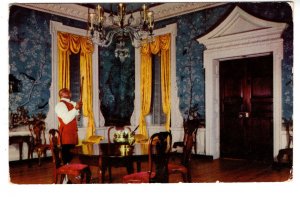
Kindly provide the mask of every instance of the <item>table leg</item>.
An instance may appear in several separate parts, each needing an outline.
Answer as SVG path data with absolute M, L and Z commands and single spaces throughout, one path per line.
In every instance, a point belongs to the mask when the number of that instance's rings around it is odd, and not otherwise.
M 23 141 L 20 141 L 19 144 L 19 159 L 22 160 L 22 156 L 23 146 Z
M 137 172 L 141 172 L 141 161 L 137 161 L 136 164 L 137 168 Z
M 106 166 L 104 161 L 103 163 L 103 159 L 101 156 L 99 159 L 99 183 L 104 183 L 105 181 L 105 173 L 107 166 Z

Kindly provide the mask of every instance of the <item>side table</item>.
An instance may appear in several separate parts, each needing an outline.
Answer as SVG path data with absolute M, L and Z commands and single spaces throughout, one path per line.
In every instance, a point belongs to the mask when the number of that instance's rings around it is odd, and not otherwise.
M 12 136 L 9 136 L 9 145 L 14 144 L 19 144 L 19 159 L 22 160 L 23 146 L 23 142 L 26 142 L 28 146 L 28 159 L 30 159 L 31 142 L 31 136 L 29 135 L 16 135 Z

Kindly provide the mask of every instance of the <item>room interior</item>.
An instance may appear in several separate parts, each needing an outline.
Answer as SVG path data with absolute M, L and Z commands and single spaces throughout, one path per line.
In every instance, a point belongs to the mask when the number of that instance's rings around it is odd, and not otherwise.
M 192 153 L 195 157 L 213 160 L 225 158 L 252 160 L 274 164 L 283 158 L 288 164 L 292 162 L 288 151 L 292 150 L 293 120 L 293 15 L 292 4 L 285 2 L 219 2 L 127 3 L 122 7 L 115 3 L 100 3 L 101 10 L 97 3 L 15 3 L 9 5 L 9 162 L 37 158 L 37 153 L 29 154 L 28 148 L 30 132 L 28 124 L 31 120 L 43 120 L 45 124 L 45 141 L 48 142 L 49 130 L 58 128 L 58 120 L 54 109 L 59 100 L 58 91 L 67 83 L 71 90 L 73 100 L 84 98 L 84 109 L 78 121 L 78 131 L 80 143 L 84 143 L 92 136 L 100 136 L 104 138 L 111 126 L 126 126 L 137 134 L 141 134 L 147 138 L 158 132 L 172 130 L 172 142 L 183 141 L 186 120 L 193 119 L 197 121 L 197 132 L 194 139 L 195 143 Z M 120 30 L 121 22 L 113 27 L 109 27 L 110 14 L 120 14 L 125 17 L 123 26 L 135 27 L 127 21 L 131 16 L 135 19 L 142 18 L 147 22 L 138 28 L 145 30 L 141 36 L 129 27 L 126 33 L 114 32 L 114 28 Z M 150 52 L 145 56 L 143 44 L 149 46 L 155 41 L 162 43 L 157 49 L 147 48 Z M 62 74 L 64 61 L 68 62 L 68 79 Z M 150 67 L 151 78 L 144 74 L 148 63 Z M 70 44 L 64 44 L 66 37 L 70 38 Z M 95 21 L 92 14 L 97 14 L 99 21 Z M 99 16 L 105 17 L 107 21 L 102 23 Z M 162 65 L 169 65 L 167 70 L 161 69 Z M 76 47 L 75 36 L 81 43 Z M 46 156 L 51 157 L 51 152 L 46 150 Z M 67 60 L 62 58 L 68 53 Z M 115 16 L 115 22 L 121 19 Z M 103 35 L 105 39 L 98 39 Z

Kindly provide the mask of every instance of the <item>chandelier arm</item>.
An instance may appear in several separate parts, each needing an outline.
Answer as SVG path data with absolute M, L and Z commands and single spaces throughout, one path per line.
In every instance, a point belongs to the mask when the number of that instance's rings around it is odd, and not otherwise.
M 129 32 L 129 36 L 131 41 L 132 47 L 133 45 L 136 49 L 137 48 L 139 47 L 140 46 L 135 44 L 138 42 L 135 42 L 134 34 L 131 32 Z
M 109 32 L 106 36 L 105 41 L 108 41 L 108 43 L 102 46 L 104 47 L 108 47 L 112 42 L 114 35 L 119 31 L 113 30 Z
M 129 27 L 125 27 L 130 30 L 128 31 L 131 32 L 132 36 L 133 34 L 134 39 L 139 41 L 141 38 L 139 34 L 138 35 L 139 29 L 137 29 L 133 27 L 127 26 Z

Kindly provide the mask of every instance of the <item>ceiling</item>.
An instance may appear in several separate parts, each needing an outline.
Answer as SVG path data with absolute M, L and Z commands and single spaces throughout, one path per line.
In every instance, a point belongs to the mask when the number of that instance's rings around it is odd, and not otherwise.
M 86 21 L 88 17 L 89 9 L 94 9 L 97 4 L 95 3 L 16 3 L 16 5 L 27 8 L 40 11 L 49 13 L 65 17 L 81 21 Z M 161 3 L 155 2 L 157 3 L 146 3 L 150 10 L 154 12 L 155 21 L 159 21 L 176 16 L 185 14 L 225 4 L 226 3 L 216 2 L 175 2 Z M 144 3 L 127 3 L 127 7 L 126 11 L 129 15 L 133 11 L 133 15 L 138 14 L 138 11 L 140 11 L 141 7 Z M 102 6 L 107 14 L 110 13 L 111 7 L 113 8 L 113 12 L 116 13 L 117 5 L 119 3 L 101 3 L 100 5 Z

